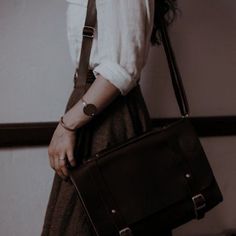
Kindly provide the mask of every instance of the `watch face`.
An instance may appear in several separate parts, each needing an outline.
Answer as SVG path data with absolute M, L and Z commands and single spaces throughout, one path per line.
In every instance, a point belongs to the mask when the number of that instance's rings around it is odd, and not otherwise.
M 86 115 L 90 116 L 94 116 L 97 110 L 96 106 L 92 104 L 86 104 L 88 105 L 84 106 L 83 110 Z

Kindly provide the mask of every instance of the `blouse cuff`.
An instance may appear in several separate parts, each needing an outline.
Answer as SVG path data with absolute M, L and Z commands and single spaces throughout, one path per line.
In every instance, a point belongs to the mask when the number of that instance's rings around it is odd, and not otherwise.
M 101 74 L 104 78 L 108 80 L 121 91 L 121 95 L 125 96 L 131 89 L 137 85 L 136 81 L 123 67 L 116 63 L 109 61 L 104 61 L 101 63 L 93 69 L 95 76 L 98 74 Z

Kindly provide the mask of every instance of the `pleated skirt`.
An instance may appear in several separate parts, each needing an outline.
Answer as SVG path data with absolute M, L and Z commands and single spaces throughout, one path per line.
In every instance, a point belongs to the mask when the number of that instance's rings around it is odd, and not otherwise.
M 91 155 L 105 148 L 107 148 L 122 142 L 136 135 L 139 135 L 151 129 L 152 126 L 150 116 L 141 91 L 140 85 L 139 84 L 134 88 L 125 96 L 120 95 L 113 100 L 105 109 L 88 123 L 79 129 L 77 133 L 77 140 L 75 148 L 75 157 L 78 163 L 80 163 L 83 157 Z M 94 236 L 94 233 L 87 216 L 79 199 L 75 188 L 70 181 L 66 182 L 60 178 L 55 171 L 55 173 L 45 215 L 41 236 Z M 74 104 L 76 104 L 83 94 L 83 89 L 87 90 L 91 85 L 95 78 L 91 69 L 88 73 L 86 85 L 84 86 L 79 85 L 78 87 L 73 89 L 66 106 L 65 112 L 69 110 Z M 172 234 L 164 234 L 168 236 Z

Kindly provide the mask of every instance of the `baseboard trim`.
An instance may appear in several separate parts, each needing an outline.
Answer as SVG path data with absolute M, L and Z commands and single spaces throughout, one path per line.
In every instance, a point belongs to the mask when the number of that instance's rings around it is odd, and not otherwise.
M 44 146 L 48 145 L 50 141 L 54 131 L 57 125 L 57 122 L 35 122 L 31 123 L 10 123 L 0 124 L 0 148 L 9 147 L 32 146 Z M 199 136 L 200 137 L 223 136 L 236 135 L 236 116 L 217 116 L 213 117 L 194 117 L 188 118 L 191 120 L 194 127 Z M 156 127 L 162 126 L 171 122 L 173 122 L 181 118 L 152 118 L 153 126 Z

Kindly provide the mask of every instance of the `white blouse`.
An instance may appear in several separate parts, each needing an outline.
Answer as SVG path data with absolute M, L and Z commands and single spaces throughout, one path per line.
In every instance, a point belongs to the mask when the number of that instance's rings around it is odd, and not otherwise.
M 150 44 L 150 39 L 153 25 L 154 9 L 154 0 L 96 0 L 97 16 L 97 24 L 91 50 L 89 66 L 93 71 L 94 75 L 100 74 L 106 79 L 119 89 L 122 95 L 126 95 L 133 87 L 135 87 L 140 79 L 141 72 L 147 60 Z M 65 0 L 68 2 L 67 15 L 67 32 L 70 54 L 74 65 L 77 65 L 79 61 L 82 38 L 82 31 L 85 21 L 88 0 Z

